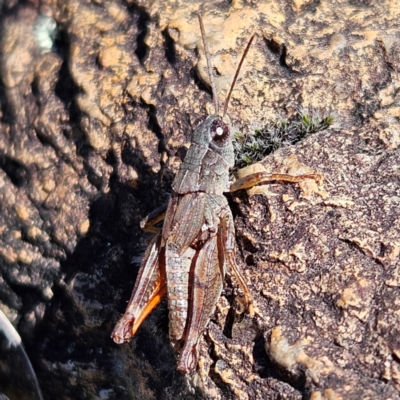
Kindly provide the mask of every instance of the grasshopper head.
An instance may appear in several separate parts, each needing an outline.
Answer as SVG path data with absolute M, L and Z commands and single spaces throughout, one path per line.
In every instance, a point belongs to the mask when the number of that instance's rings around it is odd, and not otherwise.
M 203 169 L 207 168 L 210 170 L 219 170 L 222 168 L 227 171 L 234 166 L 234 156 L 231 131 L 230 127 L 217 115 L 208 116 L 196 126 L 193 132 L 192 141 L 193 152 L 202 158 L 201 161 Z M 186 159 L 184 160 L 190 162 L 190 160 Z
M 197 191 L 216 194 L 221 194 L 228 191 L 229 177 L 229 170 L 234 164 L 234 155 L 231 132 L 229 126 L 219 117 L 215 115 L 211 115 L 202 120 L 195 128 L 193 132 L 191 145 L 187 152 L 186 156 L 172 185 L 174 191 L 180 194 L 183 194 Z

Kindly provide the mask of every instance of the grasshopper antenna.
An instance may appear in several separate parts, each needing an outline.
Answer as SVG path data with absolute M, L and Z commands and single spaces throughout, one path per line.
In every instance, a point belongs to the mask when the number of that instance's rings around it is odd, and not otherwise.
M 224 118 L 226 114 L 231 96 L 232 93 L 238 77 L 239 73 L 245 58 L 247 54 L 255 36 L 255 34 L 253 34 L 248 43 L 245 49 L 237 69 L 234 77 L 227 97 L 224 105 L 223 116 L 222 118 Z
M 198 13 L 198 18 L 200 26 L 201 34 L 204 47 L 207 64 L 208 73 L 211 85 L 213 101 L 214 101 L 215 112 L 217 116 L 219 113 L 219 109 L 218 100 L 215 82 L 213 73 L 212 72 L 212 68 L 208 46 L 206 42 L 204 25 L 201 17 Z

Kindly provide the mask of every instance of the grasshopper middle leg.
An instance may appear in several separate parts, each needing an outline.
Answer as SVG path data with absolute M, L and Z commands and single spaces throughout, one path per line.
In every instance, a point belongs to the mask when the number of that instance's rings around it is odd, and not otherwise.
M 222 247 L 222 251 L 225 257 L 226 263 L 231 269 L 235 276 L 240 286 L 243 291 L 246 303 L 248 307 L 248 311 L 250 315 L 254 315 L 254 313 L 250 291 L 247 285 L 244 277 L 240 269 L 236 263 L 236 254 L 235 235 L 235 231 L 232 213 L 231 213 L 230 209 L 227 209 L 221 217 L 221 223 L 219 231 L 219 240 Z

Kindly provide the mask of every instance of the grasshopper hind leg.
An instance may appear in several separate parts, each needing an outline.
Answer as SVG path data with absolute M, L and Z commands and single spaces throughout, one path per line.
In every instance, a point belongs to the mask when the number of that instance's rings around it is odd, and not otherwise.
M 214 311 L 222 290 L 223 282 L 223 277 L 221 269 L 217 237 L 213 235 L 196 254 L 192 262 L 189 288 L 190 289 L 188 309 L 188 314 L 184 334 L 182 338 L 182 347 L 179 352 L 178 361 L 178 370 L 185 374 L 194 370 L 197 365 L 197 348 L 198 342 L 204 331 Z
M 160 302 L 167 290 L 165 274 L 165 266 L 163 262 L 164 258 L 160 248 L 161 236 L 159 233 L 152 241 L 146 250 L 132 294 L 132 295 L 125 312 L 116 325 L 111 336 L 116 343 L 120 344 L 129 341 L 135 334 L 140 325 L 151 312 Z

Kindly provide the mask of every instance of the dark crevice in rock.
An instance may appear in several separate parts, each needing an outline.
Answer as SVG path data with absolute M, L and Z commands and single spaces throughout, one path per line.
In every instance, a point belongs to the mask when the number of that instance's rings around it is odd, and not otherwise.
M 30 180 L 30 176 L 29 169 L 18 161 L 11 158 L 3 154 L 0 154 L 0 167 L 7 175 L 11 181 L 16 187 L 21 188 L 27 186 Z
M 286 68 L 291 69 L 287 64 L 286 60 L 287 52 L 287 48 L 284 44 L 283 46 L 282 44 L 280 52 L 279 61 L 280 65 Z
M 206 85 L 200 78 L 197 72 L 197 70 L 196 68 L 192 68 L 190 71 L 190 79 L 193 80 L 196 85 L 200 91 L 202 91 L 206 92 L 211 96 L 210 101 L 212 101 L 212 93 L 211 88 Z
M 370 254 L 354 242 L 349 239 L 343 238 L 339 238 L 339 242 L 340 241 L 347 244 L 349 248 L 350 249 L 355 250 L 355 252 L 363 255 L 368 257 L 374 261 L 377 264 L 384 268 L 385 266 L 384 262 L 381 261 L 381 260 L 374 256 Z
M 166 150 L 163 141 L 164 137 L 161 126 L 159 125 L 157 117 L 157 111 L 155 107 L 151 105 L 149 106 L 148 107 L 148 114 L 149 116 L 148 127 L 157 137 L 160 140 L 159 145 L 159 152 Z
M 64 60 L 59 71 L 59 76 L 54 91 L 56 96 L 61 100 L 69 114 L 69 120 L 71 125 L 77 127 L 79 126 L 80 118 L 80 110 L 76 103 L 76 98 L 79 93 L 81 93 L 81 89 L 76 85 L 69 70 L 68 61 L 68 53 L 70 45 L 70 39 L 66 32 L 61 31 L 57 37 L 56 46 L 60 55 Z
M 0 121 L 4 124 L 10 124 L 12 120 L 11 115 L 9 111 L 9 106 L 7 102 L 6 89 L 2 81 L 0 79 Z M 1 23 L 1 18 L 0 20 L 0 25 Z M 0 30 L 0 34 L 1 36 L 1 32 Z
M 303 12 L 307 12 L 315 14 L 316 13 L 318 8 L 321 4 L 321 0 L 311 0 L 310 2 L 306 3 L 302 6 L 302 10 Z
M 226 318 L 223 330 L 223 335 L 229 339 L 232 339 L 232 334 L 233 326 L 235 322 L 235 311 L 233 307 L 232 307 L 234 303 L 235 299 L 235 298 L 232 287 L 229 287 L 224 289 L 224 295 L 230 305 L 230 308 L 226 317 Z
M 174 66 L 177 61 L 177 58 L 175 48 L 174 41 L 169 34 L 167 29 L 165 29 L 162 33 L 163 39 L 164 37 L 165 56 L 167 61 L 173 66 Z
M 290 71 L 294 72 L 291 67 L 288 66 L 286 60 L 287 52 L 287 48 L 285 44 L 281 44 L 277 43 L 273 38 L 271 39 L 265 39 L 268 48 L 271 52 L 279 57 L 279 64 L 283 67 L 284 67 Z
M 142 8 L 136 4 L 132 4 L 127 7 L 129 12 L 134 16 L 136 20 L 135 24 L 137 27 L 136 46 L 135 53 L 138 59 L 142 64 L 146 59 L 149 52 L 149 46 L 145 43 L 145 39 L 148 33 L 148 24 L 151 20 L 150 16 L 143 6 Z
M 271 378 L 287 383 L 295 390 L 302 394 L 304 400 L 309 398 L 306 394 L 306 390 L 305 386 L 306 382 L 305 372 L 297 370 L 295 374 L 292 374 L 287 370 L 281 368 L 271 361 L 265 350 L 265 338 L 260 334 L 255 340 L 253 351 L 253 355 L 257 373 L 262 379 Z
M 215 372 L 215 366 L 217 362 L 220 358 L 219 357 L 216 353 L 212 343 L 211 342 L 210 350 L 209 354 L 211 359 L 214 361 L 210 368 L 209 377 L 220 390 L 223 399 L 228 399 L 232 398 L 232 392 L 230 391 L 228 386 L 224 383 L 219 374 Z

